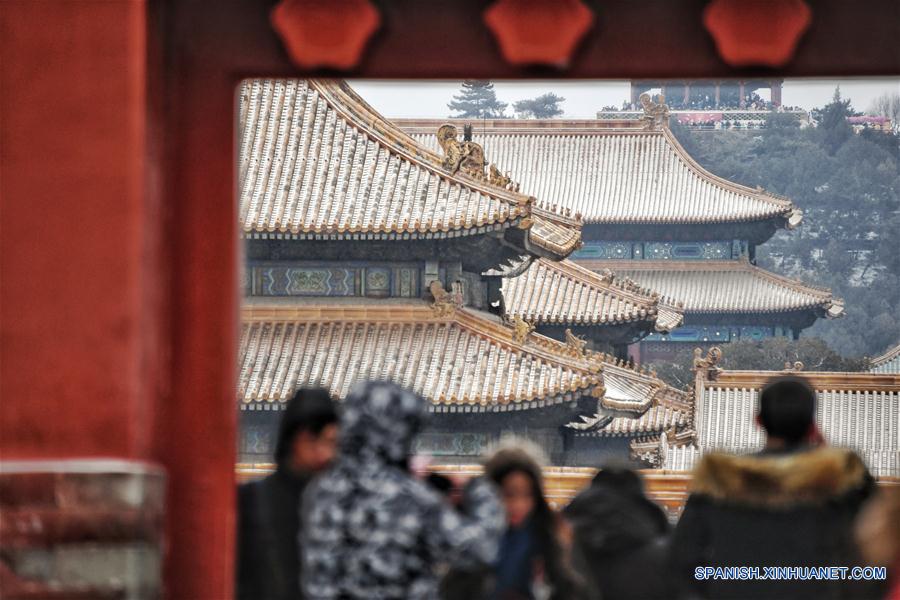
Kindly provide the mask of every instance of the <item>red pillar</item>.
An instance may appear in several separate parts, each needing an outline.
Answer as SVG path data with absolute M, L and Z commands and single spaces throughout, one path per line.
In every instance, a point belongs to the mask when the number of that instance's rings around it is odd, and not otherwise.
M 233 78 L 211 80 L 182 70 L 180 80 L 161 69 L 183 57 L 165 45 L 172 29 L 190 40 L 202 19 L 186 24 L 165 14 L 148 29 L 148 6 L 141 0 L 122 2 L 72 2 L 68 0 L 7 0 L 0 3 L 0 171 L 0 230 L 0 456 L 5 459 L 133 458 L 159 463 L 167 472 L 165 589 L 167 597 L 220 600 L 232 595 L 234 510 L 236 298 L 237 237 L 232 168 Z M 182 3 L 151 3 L 154 11 L 170 10 Z
M 143 331 L 158 329 L 160 316 L 155 309 L 158 256 L 154 256 L 154 224 L 144 221 L 149 208 L 145 190 L 145 23 L 143 2 L 92 2 L 9 0 L 1 3 L 0 113 L 4 117 L 0 133 L 2 169 L 2 236 L 0 240 L 0 357 L 0 447 L 4 459 L 85 456 L 149 457 L 155 388 L 161 357 L 159 346 Z

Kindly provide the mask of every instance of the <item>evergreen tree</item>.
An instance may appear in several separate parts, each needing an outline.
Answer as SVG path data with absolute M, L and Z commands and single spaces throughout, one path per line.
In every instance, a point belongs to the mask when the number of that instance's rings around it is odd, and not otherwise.
M 551 92 L 544 94 L 532 99 L 525 99 L 513 103 L 513 107 L 519 118 L 551 118 L 559 116 L 563 114 L 563 110 L 559 105 L 566 99 Z
M 823 142 L 829 154 L 833 155 L 853 134 L 853 130 L 846 118 L 856 114 L 850 105 L 850 99 L 842 100 L 839 85 L 835 90 L 832 102 L 822 108 L 819 117 L 819 127 L 823 133 Z
M 505 111 L 508 104 L 498 100 L 492 83 L 488 81 L 467 80 L 462 83 L 462 89 L 448 104 L 448 108 L 457 113 L 449 116 L 456 118 L 505 118 Z
M 779 117 L 769 123 L 775 126 L 759 131 L 735 131 L 697 132 L 673 123 L 671 130 L 694 158 L 713 173 L 750 186 L 760 185 L 768 190 L 788 196 L 804 213 L 804 224 L 795 231 L 780 231 L 770 240 L 756 249 L 759 266 L 820 286 L 831 288 L 835 297 L 844 299 L 846 316 L 836 320 L 821 319 L 803 333 L 804 338 L 820 337 L 844 357 L 878 354 L 900 339 L 900 257 L 897 250 L 900 231 L 900 135 L 874 131 L 850 136 L 831 154 L 828 144 L 835 140 L 825 137 L 824 124 L 815 129 L 790 126 Z M 846 124 L 846 115 L 853 112 L 846 99 L 817 110 L 822 124 L 828 115 L 828 124 L 840 130 Z

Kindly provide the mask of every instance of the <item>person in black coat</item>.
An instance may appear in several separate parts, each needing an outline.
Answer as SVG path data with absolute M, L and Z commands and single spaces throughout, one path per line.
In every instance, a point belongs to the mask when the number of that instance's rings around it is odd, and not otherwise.
M 725 571 L 704 575 L 704 568 L 729 567 L 756 567 L 764 577 L 766 567 L 850 567 L 860 563 L 853 539 L 853 521 L 864 501 L 873 491 L 873 481 L 860 457 L 851 451 L 810 444 L 818 435 L 814 422 L 816 399 L 814 390 L 803 380 L 795 377 L 778 377 L 761 390 L 757 420 L 767 433 L 766 448 L 758 454 L 741 456 L 708 453 L 693 472 L 692 491 L 675 531 L 671 556 L 682 597 L 728 599 L 814 599 L 878 597 L 877 584 L 817 579 L 724 579 Z
M 319 388 L 304 388 L 298 390 L 287 404 L 281 418 L 275 452 L 276 470 L 266 478 L 238 486 L 238 518 L 236 598 L 240 600 L 294 600 L 301 598 L 299 573 L 301 568 L 299 546 L 301 498 L 306 487 L 315 474 L 325 469 L 332 461 L 336 450 L 338 414 L 336 407 L 327 390 Z
M 589 487 L 575 497 L 563 512 L 573 531 L 573 553 L 575 565 L 590 584 L 592 596 L 606 600 L 635 599 L 671 599 L 671 589 L 667 576 L 667 547 L 670 525 L 662 509 L 646 497 L 639 475 L 631 469 L 615 466 L 608 466 L 599 470 Z

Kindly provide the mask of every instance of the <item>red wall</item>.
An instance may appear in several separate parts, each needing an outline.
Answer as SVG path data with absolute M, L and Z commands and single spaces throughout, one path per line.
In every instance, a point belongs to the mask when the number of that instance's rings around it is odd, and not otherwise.
M 0 148 L 2 152 L 2 229 L 0 233 L 0 428 L 3 458 L 81 455 L 147 456 L 149 435 L 142 376 L 147 351 L 140 334 L 143 322 L 143 290 L 153 258 L 144 253 L 144 230 L 145 42 L 142 2 L 11 1 L 1 2 Z
M 165 585 L 168 597 L 219 600 L 232 596 L 235 429 L 234 378 L 236 315 L 236 233 L 232 165 L 233 87 L 223 79 L 213 88 L 202 77 L 178 79 L 166 69 L 165 30 L 173 25 L 141 0 L 3 0 L 0 4 L 0 290 L 0 459 L 64 459 L 102 456 L 148 460 L 165 466 L 168 478 Z M 178 113 L 180 100 L 188 101 L 183 110 L 210 116 L 204 124 Z M 177 87 L 194 84 L 195 105 Z

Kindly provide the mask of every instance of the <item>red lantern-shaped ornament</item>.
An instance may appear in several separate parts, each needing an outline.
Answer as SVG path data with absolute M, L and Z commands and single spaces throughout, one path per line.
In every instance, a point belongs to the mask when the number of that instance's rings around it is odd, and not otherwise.
M 380 13 L 368 0 L 283 0 L 271 11 L 271 24 L 280 37 L 292 62 L 299 67 L 309 69 L 324 67 L 345 70 L 355 67 L 359 62 L 368 41 L 381 25 Z
M 543 65 L 563 67 L 568 64 L 578 43 L 591 28 L 594 20 L 594 14 L 579 0 L 498 0 L 484 12 L 484 21 L 495 37 L 506 61 L 515 65 Z
M 781 67 L 790 61 L 802 35 L 810 25 L 812 12 L 804 0 L 713 0 L 705 9 L 703 17 L 704 25 L 714 39 L 720 56 L 729 66 L 739 67 L 752 66 Z

